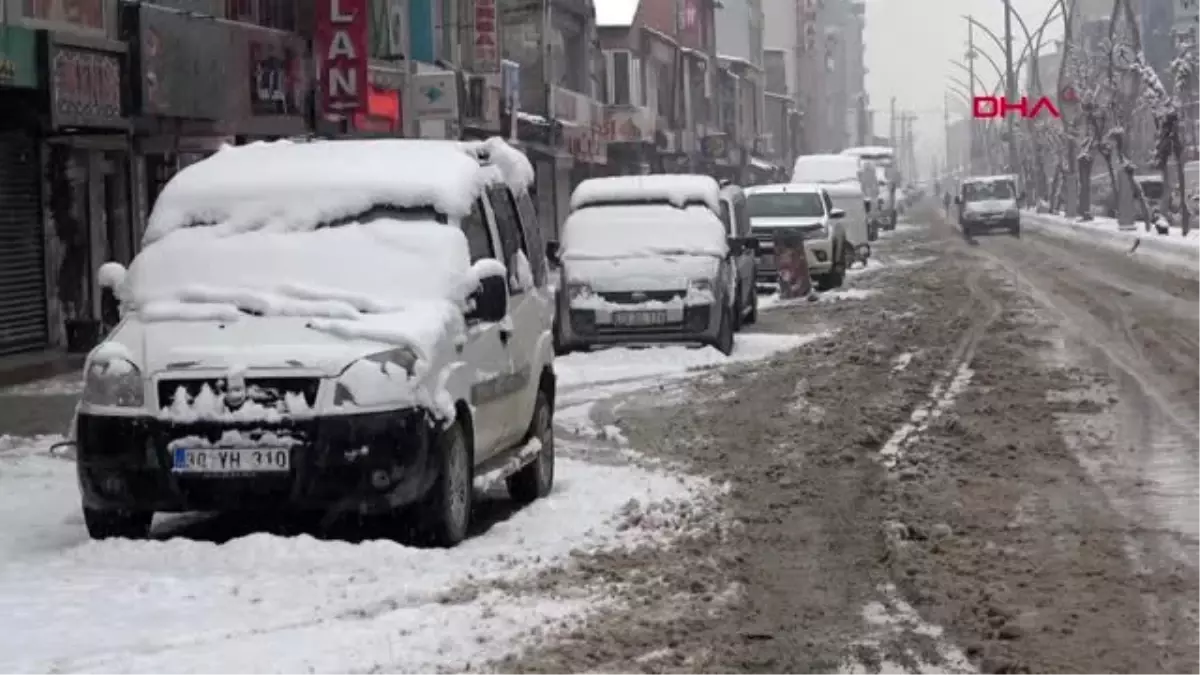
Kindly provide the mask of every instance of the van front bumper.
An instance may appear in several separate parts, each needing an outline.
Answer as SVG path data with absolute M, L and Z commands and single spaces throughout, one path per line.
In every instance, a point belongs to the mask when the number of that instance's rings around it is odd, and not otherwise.
M 79 414 L 76 426 L 78 479 L 84 507 L 100 510 L 114 509 L 157 512 L 209 511 L 298 511 L 384 513 L 422 498 L 432 484 L 438 463 L 430 460 L 435 430 L 433 419 L 423 409 L 284 421 L 280 423 L 240 422 L 174 423 L 151 417 L 116 417 Z M 227 474 L 195 474 L 174 472 L 172 442 L 192 438 L 215 445 L 228 430 L 248 436 L 269 432 L 290 445 L 288 471 Z

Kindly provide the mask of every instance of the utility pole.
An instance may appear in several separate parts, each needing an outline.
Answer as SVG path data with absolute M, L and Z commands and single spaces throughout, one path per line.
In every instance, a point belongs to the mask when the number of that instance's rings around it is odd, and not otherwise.
M 968 16 L 968 50 L 967 57 L 969 69 L 969 92 L 973 99 L 975 95 L 974 87 L 976 82 L 974 66 L 976 56 L 974 42 L 974 24 Z M 969 125 L 969 153 L 968 151 L 969 163 L 967 169 L 968 174 L 974 173 L 975 167 L 977 147 L 976 128 L 976 121 L 972 120 Z
M 892 96 L 890 103 L 889 136 L 889 142 L 893 147 L 897 147 L 897 128 L 896 105 L 896 98 Z
M 945 141 L 945 152 L 946 160 L 945 165 L 948 171 L 951 165 L 952 155 L 951 130 L 949 112 L 949 98 L 948 94 L 944 93 L 944 105 L 943 118 Z
M 1017 97 L 1017 90 L 1016 75 L 1014 71 L 1012 33 L 1012 13 L 1011 0 L 1004 0 L 1005 14 L 1005 36 L 1006 88 L 1006 100 L 1015 101 Z M 1005 115 L 1005 121 L 1008 147 L 1009 171 L 1014 174 L 1019 173 L 1017 148 L 1015 136 L 1015 125 L 1011 115 Z

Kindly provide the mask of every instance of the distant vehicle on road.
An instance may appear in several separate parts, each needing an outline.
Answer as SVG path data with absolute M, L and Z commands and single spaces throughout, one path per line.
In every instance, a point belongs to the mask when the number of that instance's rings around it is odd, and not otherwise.
M 999 175 L 970 177 L 961 182 L 955 201 L 959 208 L 959 223 L 964 235 L 970 236 L 995 229 L 1005 229 L 1013 236 L 1020 237 L 1020 219 L 1019 202 L 1024 198 L 1018 187 L 1018 180 L 1014 174 Z

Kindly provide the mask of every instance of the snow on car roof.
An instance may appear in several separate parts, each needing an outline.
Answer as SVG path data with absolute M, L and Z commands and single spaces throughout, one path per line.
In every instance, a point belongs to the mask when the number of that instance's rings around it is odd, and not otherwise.
M 567 260 L 587 260 L 621 258 L 649 258 L 673 255 L 689 255 L 723 257 L 729 251 L 724 224 L 712 211 L 699 205 L 675 209 L 664 205 L 616 205 L 602 209 L 583 209 L 572 212 L 563 224 L 562 259 Z
M 894 156 L 894 149 L 887 146 L 861 146 L 844 149 L 840 154 L 844 156 L 863 157 L 879 158 Z
M 960 181 L 964 184 L 969 183 L 979 183 L 1003 181 L 1016 181 L 1016 176 L 1012 174 L 999 174 L 1001 175 L 975 176 L 968 177 Z
M 792 182 L 803 183 L 833 183 L 845 181 L 858 181 L 859 162 L 857 158 L 845 155 L 827 154 L 814 154 L 799 156 L 795 162 L 792 175 Z
M 499 138 L 472 142 L 391 139 L 357 140 L 280 141 L 225 148 L 212 156 L 184 169 L 168 182 L 156 202 L 143 240 L 146 245 L 176 230 L 200 224 L 220 224 L 225 231 L 239 232 L 263 229 L 274 231 L 310 230 L 321 223 L 351 216 L 383 204 L 404 208 L 430 207 L 454 219 L 468 215 L 477 196 L 489 185 L 504 181 L 516 190 L 526 190 L 535 177 L 529 159 Z
M 655 174 L 646 175 L 617 176 L 588 179 L 579 184 L 571 196 L 570 207 L 572 211 L 584 207 L 616 202 L 645 201 L 666 201 L 680 208 L 690 203 L 702 202 L 716 213 L 720 213 L 720 186 L 713 177 L 696 174 Z
M 802 193 L 816 193 L 829 186 L 815 183 L 787 183 L 785 184 L 775 184 L 755 186 L 746 188 L 745 192 L 747 196 L 758 194 L 771 194 L 791 192 Z

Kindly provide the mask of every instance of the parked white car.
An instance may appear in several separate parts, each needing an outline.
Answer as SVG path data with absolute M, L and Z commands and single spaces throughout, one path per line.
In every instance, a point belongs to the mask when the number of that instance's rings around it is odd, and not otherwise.
M 847 212 L 835 205 L 829 193 L 829 185 L 791 183 L 746 188 L 747 200 L 752 232 L 759 241 L 760 258 L 759 263 L 760 274 L 770 276 L 777 274 L 774 246 L 775 239 L 786 232 L 802 235 L 810 275 L 822 290 L 842 286 L 852 252 L 845 228 Z
M 721 218 L 721 200 L 719 184 L 709 176 L 670 174 L 589 179 L 578 186 L 571 197 L 572 212 L 562 226 L 562 240 L 552 251 L 561 273 L 559 340 L 564 349 L 585 349 L 597 345 L 621 343 L 698 343 L 711 345 L 730 355 L 739 311 L 736 257 L 744 245 L 754 247 L 756 242 L 728 236 Z
M 252 510 L 371 514 L 415 513 L 419 531 L 433 544 L 454 545 L 468 534 L 474 480 L 506 480 L 511 497 L 524 503 L 549 493 L 554 479 L 552 308 L 544 254 L 536 243 L 536 216 L 526 190 L 534 175 L 526 157 L 498 139 L 471 143 L 402 140 L 275 142 L 226 149 L 181 171 L 167 185 L 153 208 L 142 251 L 127 270 L 109 262 L 100 274 L 122 303 L 122 322 L 87 358 L 85 388 L 73 430 L 85 523 L 93 538 L 146 536 L 154 512 Z

